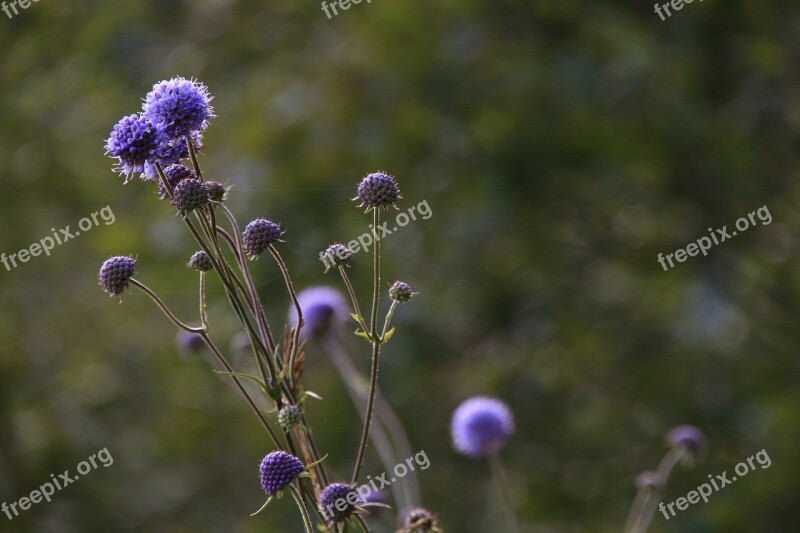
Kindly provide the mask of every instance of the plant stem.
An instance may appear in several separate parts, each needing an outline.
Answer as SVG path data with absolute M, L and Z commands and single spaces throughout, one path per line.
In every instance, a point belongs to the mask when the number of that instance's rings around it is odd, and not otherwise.
M 655 496 L 657 496 L 666 484 L 670 474 L 673 469 L 684 456 L 687 451 L 682 447 L 676 447 L 671 449 L 662 460 L 657 471 L 658 486 L 654 488 L 645 486 L 640 489 L 634 501 L 629 517 L 628 523 L 631 524 L 629 528 L 626 525 L 626 531 L 630 533 L 644 533 L 648 528 L 656 511 L 657 503 Z M 637 513 L 636 506 L 639 502 L 640 509 Z
M 191 327 L 179 320 L 159 297 L 150 289 L 145 285 L 134 278 L 130 278 L 129 282 L 139 288 L 149 296 L 171 321 L 176 326 L 189 332 L 196 333 L 202 333 L 205 331 L 204 327 Z
M 295 308 L 297 315 L 297 323 L 293 331 L 292 347 L 291 347 L 288 373 L 290 388 L 294 389 L 295 385 L 294 372 L 295 374 L 295 362 L 298 349 L 300 331 L 303 325 L 303 319 L 302 310 L 298 300 L 297 295 L 290 277 L 288 269 L 285 263 L 276 248 L 272 244 L 268 244 L 268 249 L 280 268 L 291 299 Z
M 507 481 L 502 463 L 497 453 L 492 453 L 488 458 L 491 473 L 505 513 L 509 532 L 516 533 L 520 533 L 520 527 Z
M 351 300 L 355 314 L 359 316 L 358 323 L 365 333 L 370 332 L 364 320 L 356 295 L 346 271 L 344 265 L 339 265 L 338 269 L 344 282 Z
M 313 533 L 313 526 L 309 515 L 302 498 L 298 491 L 291 483 L 288 487 L 297 505 L 301 512 L 303 519 L 305 529 L 306 533 Z

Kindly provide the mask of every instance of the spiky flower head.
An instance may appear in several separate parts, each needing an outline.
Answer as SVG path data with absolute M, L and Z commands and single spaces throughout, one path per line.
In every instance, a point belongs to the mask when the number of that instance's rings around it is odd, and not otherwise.
M 389 290 L 389 295 L 392 300 L 397 302 L 402 303 L 408 302 L 411 298 L 415 294 L 407 283 L 400 281 L 395 281 L 391 286 Z
M 265 456 L 260 465 L 260 472 L 261 484 L 267 496 L 271 496 L 284 488 L 288 485 L 300 474 L 304 471 L 304 464 L 296 457 L 284 451 L 274 451 Z
M 155 83 L 152 91 L 147 94 L 143 107 L 144 115 L 164 130 L 170 139 L 186 138 L 204 130 L 208 127 L 208 122 L 213 116 L 213 109 L 210 103 L 211 97 L 206 86 L 199 82 L 179 77 Z
M 180 354 L 187 356 L 198 353 L 205 345 L 203 338 L 198 334 L 180 329 L 176 335 L 176 346 Z
M 107 141 L 106 152 L 109 156 L 118 160 L 118 172 L 125 177 L 127 182 L 135 173 L 147 177 L 148 171 L 145 165 L 161 159 L 164 155 L 161 151 L 168 139 L 155 123 L 148 118 L 138 114 L 134 114 L 122 118 L 113 128 Z
M 173 193 L 172 205 L 176 207 L 179 212 L 187 213 L 206 204 L 209 200 L 208 193 L 202 181 L 192 178 L 187 178 L 180 181 L 174 188 Z
M 346 246 L 340 243 L 332 243 L 326 250 L 322 252 L 321 259 L 326 267 L 325 272 L 326 272 L 332 267 L 345 266 L 349 266 L 349 261 L 353 254 Z
M 514 421 L 512 413 L 506 404 L 497 399 L 485 397 L 474 397 L 463 402 L 454 412 L 451 423 L 451 430 L 454 447 L 457 451 L 471 458 L 481 458 L 499 451 L 505 444 L 514 431 Z
M 211 260 L 205 251 L 199 250 L 192 255 L 189 260 L 187 264 L 188 267 L 198 271 L 203 272 L 209 271 L 213 269 L 213 265 Z
M 279 225 L 267 219 L 259 218 L 250 222 L 246 227 L 243 236 L 243 244 L 245 252 L 252 260 L 266 250 L 269 245 L 279 240 L 283 232 Z
M 111 295 L 120 295 L 128 285 L 130 278 L 135 274 L 135 261 L 132 257 L 124 256 L 115 256 L 105 261 L 101 267 L 99 274 L 100 285 Z
M 691 425 L 681 425 L 672 429 L 667 436 L 667 440 L 670 446 L 675 447 L 683 447 L 692 457 L 697 455 L 706 447 L 706 438 L 700 429 Z
M 318 338 L 339 327 L 349 318 L 350 309 L 343 295 L 336 289 L 326 286 L 315 286 L 302 290 L 298 295 L 298 301 L 303 316 L 304 326 L 300 332 L 303 337 Z M 297 324 L 297 314 L 296 309 L 293 305 L 289 307 L 289 325 L 294 328 Z
M 323 516 L 330 522 L 342 522 L 349 518 L 356 509 L 356 504 L 359 499 L 358 493 L 352 486 L 344 483 L 332 483 L 323 490 L 320 496 L 320 510 Z
M 221 202 L 225 200 L 227 189 L 223 184 L 215 181 L 206 181 L 205 185 L 209 195 L 210 200 L 218 202 Z
M 282 407 L 278 414 L 278 421 L 280 426 L 287 431 L 295 427 L 301 422 L 302 410 L 299 406 L 290 404 Z
M 403 523 L 404 527 L 404 533 L 427 533 L 441 530 L 438 529 L 438 523 L 436 518 L 429 510 L 422 508 L 415 508 L 407 512 Z
M 185 179 L 196 179 L 196 175 L 194 171 L 186 166 L 181 164 L 173 164 L 164 168 L 164 175 L 170 187 L 174 190 L 178 183 Z M 168 193 L 160 179 L 159 179 L 158 184 L 160 196 L 161 199 L 166 199 L 169 197 Z
M 401 198 L 399 189 L 396 180 L 391 176 L 382 172 L 375 172 L 364 177 L 358 186 L 357 197 L 353 199 L 362 201 L 359 207 L 366 206 L 367 211 L 382 207 L 386 208 L 391 205 L 394 205 L 397 200 Z

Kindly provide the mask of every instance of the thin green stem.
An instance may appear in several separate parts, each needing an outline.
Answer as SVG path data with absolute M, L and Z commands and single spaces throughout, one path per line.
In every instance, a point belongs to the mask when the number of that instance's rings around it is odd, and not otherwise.
M 206 300 L 205 277 L 206 273 L 201 270 L 199 281 L 199 305 L 200 315 L 202 327 L 204 331 L 208 331 L 208 324 L 207 311 Z
M 359 525 L 364 533 L 370 533 L 371 531 L 368 525 L 362 516 L 361 516 L 357 514 L 353 516 L 355 516 L 356 521 Z
M 393 300 L 385 319 L 380 338 L 381 342 L 383 342 L 392 319 L 395 310 L 398 304 L 397 300 Z
M 380 238 L 376 238 L 373 250 L 373 292 L 371 314 L 371 328 L 369 333 L 376 339 L 377 330 L 380 283 L 380 254 L 381 242 Z M 373 229 L 379 228 L 380 220 L 380 208 L 373 208 Z
M 294 378 L 296 357 L 298 351 L 300 331 L 303 325 L 303 319 L 302 310 L 298 300 L 297 295 L 290 277 L 288 269 L 277 249 L 270 243 L 268 249 L 280 268 L 291 299 L 295 308 L 297 315 L 297 323 L 293 331 L 293 340 L 290 353 L 288 376 L 292 389 L 296 385 Z
M 294 486 L 290 484 L 288 488 L 292 495 L 297 505 L 301 512 L 303 519 L 305 529 L 306 533 L 313 533 L 313 527 L 310 516 L 305 506 L 303 499 L 297 490 Z
M 190 157 L 196 174 L 199 180 L 203 182 L 203 177 L 201 169 L 198 160 L 193 140 L 189 137 L 186 138 L 187 141 Z
M 194 333 L 201 333 L 205 331 L 204 327 L 195 327 L 189 326 L 178 319 L 160 298 L 150 289 L 145 285 L 134 278 L 130 278 L 129 282 L 139 288 L 149 296 L 171 321 L 175 325 L 181 329 Z
M 354 290 L 346 271 L 344 265 L 339 265 L 338 269 L 346 287 L 352 303 L 355 314 L 359 317 L 358 322 L 365 333 L 369 333 L 369 329 L 365 322 Z
M 518 533 L 521 531 L 512 498 L 503 466 L 498 454 L 494 453 L 489 456 L 488 460 L 492 476 L 497 489 L 506 518 L 508 526 L 508 531 L 512 533 Z
M 655 487 L 644 486 L 640 489 L 635 500 L 630 513 L 629 520 L 630 527 L 625 529 L 630 533 L 644 533 L 648 528 L 656 511 L 657 503 L 657 496 L 666 484 L 671 473 L 674 468 L 685 455 L 687 451 L 682 447 L 673 447 L 663 458 L 656 473 L 656 478 L 659 484 Z M 637 502 L 640 502 L 640 509 L 637 513 L 635 509 Z M 635 520 L 631 519 L 635 516 Z

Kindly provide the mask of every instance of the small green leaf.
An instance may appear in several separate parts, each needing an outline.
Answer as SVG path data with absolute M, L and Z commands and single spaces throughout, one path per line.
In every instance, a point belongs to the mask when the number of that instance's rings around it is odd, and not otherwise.
M 248 379 L 258 384 L 264 391 L 266 393 L 272 397 L 269 387 L 260 379 L 258 377 L 247 374 L 239 373 L 233 373 L 221 371 L 214 370 L 214 372 L 218 374 L 239 377 L 243 378 Z
M 360 330 L 355 330 L 355 335 L 363 338 L 371 342 L 372 340 L 371 336 L 367 333 Z
M 359 315 L 355 313 L 350 313 L 350 316 L 355 320 L 360 323 L 363 321 L 362 317 Z
M 263 505 L 262 507 L 252 514 L 249 516 L 255 516 L 261 512 L 270 504 L 273 499 L 273 497 L 269 497 Z
M 383 337 L 381 341 L 383 343 L 387 342 L 390 340 L 394 333 L 396 328 L 393 326 Z
M 306 466 L 304 470 L 307 471 L 318 465 L 324 461 L 328 456 L 328 454 L 327 454 L 317 461 Z

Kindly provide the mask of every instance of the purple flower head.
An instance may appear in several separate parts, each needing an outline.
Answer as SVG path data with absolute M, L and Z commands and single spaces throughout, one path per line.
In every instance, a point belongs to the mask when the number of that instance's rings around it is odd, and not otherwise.
M 181 164 L 173 164 L 164 168 L 164 175 L 170 187 L 174 190 L 179 182 L 185 179 L 196 179 L 196 175 L 193 170 Z M 166 200 L 169 196 L 160 179 L 158 183 L 160 198 Z
M 209 271 L 213 269 L 213 265 L 211 260 L 205 251 L 199 250 L 192 255 L 189 260 L 187 264 L 188 267 L 200 272 L 204 272 Z
M 118 171 L 128 180 L 135 174 L 139 174 L 146 179 L 151 163 L 163 157 L 162 149 L 168 140 L 162 131 L 149 119 L 140 115 L 130 115 L 123 118 L 116 124 L 111 132 L 106 145 L 106 152 L 109 156 L 118 160 Z
M 260 218 L 252 221 L 246 226 L 243 235 L 243 244 L 245 252 L 252 260 L 266 250 L 269 245 L 279 240 L 283 232 L 279 225 L 267 219 Z
M 325 286 L 314 286 L 301 291 L 298 295 L 298 301 L 303 315 L 304 325 L 301 331 L 303 337 L 319 338 L 333 329 L 342 325 L 349 317 L 350 310 L 343 295 L 335 289 Z M 289 307 L 289 322 L 291 327 L 295 327 L 297 323 L 297 313 L 294 306 Z
M 260 472 L 261 484 L 267 496 L 271 496 L 284 488 L 288 485 L 300 474 L 304 471 L 304 465 L 298 458 L 284 451 L 274 451 L 265 456 L 260 465 Z
M 706 440 L 701 430 L 694 426 L 690 425 L 681 425 L 672 429 L 667 436 L 667 440 L 670 446 L 675 447 L 683 447 L 693 456 L 697 455 L 705 448 Z
M 205 345 L 202 337 L 198 334 L 180 329 L 176 335 L 176 346 L 180 354 L 187 356 L 198 353 Z
M 370 174 L 363 178 L 358 187 L 357 197 L 353 199 L 362 201 L 359 207 L 367 206 L 367 211 L 381 207 L 387 207 L 390 205 L 394 205 L 397 200 L 401 198 L 399 189 L 397 183 L 394 178 L 385 173 L 379 172 L 375 172 Z
M 155 164 L 157 163 L 164 169 L 174 164 L 178 163 L 189 156 L 188 144 L 184 138 L 162 143 L 158 151 L 157 156 L 145 163 L 143 179 L 151 180 L 160 182 Z M 195 134 L 193 137 L 196 149 L 199 150 L 202 146 L 202 141 L 199 134 Z M 167 138 L 166 133 L 163 137 Z
M 101 267 L 99 274 L 100 285 L 111 295 L 120 295 L 128 285 L 130 278 L 135 274 L 135 259 L 125 256 L 115 256 L 105 261 Z
M 185 138 L 202 131 L 208 127 L 208 122 L 213 116 L 213 109 L 210 104 L 211 98 L 207 88 L 201 83 L 180 77 L 176 77 L 169 80 L 159 82 L 153 86 L 153 90 L 147 94 L 143 107 L 144 115 L 164 130 L 170 140 Z
M 436 517 L 429 511 L 423 508 L 416 508 L 410 510 L 406 513 L 403 521 L 404 531 L 411 533 L 426 533 L 435 531 L 439 531 Z
M 208 192 L 203 182 L 197 179 L 189 178 L 182 180 L 178 183 L 173 191 L 172 205 L 176 207 L 181 213 L 187 213 L 206 204 L 209 201 Z
M 325 519 L 331 522 L 344 522 L 357 509 L 354 503 L 359 500 L 358 494 L 352 486 L 342 483 L 332 483 L 323 490 L 320 496 L 320 511 Z
M 215 181 L 206 181 L 205 184 L 210 199 L 217 202 L 221 202 L 225 200 L 227 189 L 223 184 Z
M 411 287 L 406 283 L 401 281 L 397 281 L 392 284 L 389 290 L 390 299 L 399 303 L 403 303 L 408 302 L 415 293 L 413 293 Z
M 347 247 L 340 243 L 332 243 L 326 250 L 322 252 L 321 258 L 326 268 L 325 273 L 332 267 L 345 266 L 349 266 L 349 261 L 353 254 Z
M 506 404 L 494 398 L 482 397 L 476 397 L 464 401 L 454 412 L 451 423 L 451 430 L 454 446 L 457 451 L 469 457 L 476 458 L 481 458 L 499 451 L 505 444 L 514 431 L 514 421 L 512 413 Z

